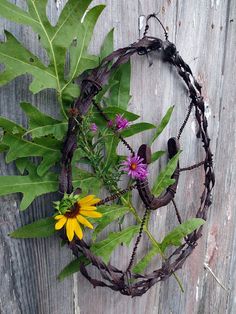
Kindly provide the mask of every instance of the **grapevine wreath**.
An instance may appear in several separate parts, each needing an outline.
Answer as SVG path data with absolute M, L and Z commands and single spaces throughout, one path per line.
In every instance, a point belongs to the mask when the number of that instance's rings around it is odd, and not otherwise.
M 179 223 L 181 224 L 181 218 L 174 200 L 179 176 L 181 172 L 204 166 L 205 174 L 204 190 L 201 196 L 201 203 L 195 217 L 207 220 L 207 211 L 212 202 L 211 197 L 211 192 L 214 185 L 214 176 L 212 162 L 212 153 L 210 149 L 210 139 L 207 132 L 208 124 L 205 112 L 205 107 L 200 85 L 193 76 L 191 69 L 183 60 L 179 54 L 174 44 L 169 41 L 167 32 L 161 22 L 154 13 L 147 17 L 147 22 L 143 38 L 127 47 L 116 50 L 102 60 L 100 66 L 94 69 L 82 79 L 80 96 L 71 107 L 67 134 L 62 151 L 60 183 L 59 192 L 68 195 L 71 200 L 74 189 L 72 185 L 71 162 L 74 152 L 77 146 L 77 136 L 80 137 L 80 124 L 91 106 L 95 106 L 102 117 L 109 124 L 115 134 L 126 147 L 130 157 L 123 164 L 125 169 L 135 180 L 135 184 L 129 186 L 125 189 L 107 197 L 102 200 L 97 199 L 92 196 L 88 196 L 80 201 L 77 201 L 78 197 L 74 196 L 73 205 L 65 216 L 61 213 L 54 218 L 59 220 L 58 230 L 66 223 L 66 218 L 74 217 L 87 208 L 92 209 L 108 202 L 113 201 L 130 190 L 137 189 L 145 209 L 138 234 L 129 263 L 126 270 L 121 270 L 109 264 L 105 264 L 102 259 L 91 252 L 90 247 L 82 238 L 80 229 L 75 231 L 79 238 L 69 242 L 69 246 L 75 256 L 83 255 L 92 265 L 98 269 L 103 280 L 98 280 L 91 277 L 87 271 L 85 263 L 81 263 L 80 272 L 91 282 L 94 287 L 99 286 L 108 287 L 125 295 L 136 296 L 141 296 L 157 282 L 165 280 L 181 267 L 196 246 L 198 239 L 202 236 L 201 227 L 185 237 L 183 242 L 169 257 L 164 259 L 161 268 L 145 275 L 132 273 L 132 268 L 145 223 L 149 213 L 172 202 L 174 206 Z M 205 160 L 187 168 L 180 168 L 179 162 L 172 176 L 174 183 L 168 186 L 164 195 L 156 197 L 151 193 L 147 176 L 147 167 L 151 160 L 151 149 L 143 143 L 136 153 L 124 138 L 119 134 L 119 126 L 127 122 L 121 119 L 114 126 L 99 104 L 93 99 L 107 82 L 112 73 L 121 65 L 129 61 L 133 54 L 147 55 L 151 52 L 161 53 L 163 60 L 175 67 L 179 75 L 184 81 L 189 91 L 190 103 L 187 115 L 176 136 L 168 139 L 168 153 L 170 159 L 177 155 L 180 150 L 179 140 L 189 118 L 191 111 L 195 109 L 195 115 L 199 128 L 196 136 L 202 140 L 205 156 Z M 154 17 L 164 29 L 165 41 L 158 38 L 147 36 L 149 26 L 148 21 Z M 71 228 L 67 234 L 62 233 L 61 237 L 66 241 L 70 235 Z M 97 212 L 98 216 L 93 215 L 89 217 L 100 217 Z M 61 204 L 68 200 L 68 196 Z
M 58 179 L 53 172 L 49 172 L 49 168 L 55 165 L 60 158 L 59 192 L 60 201 L 55 202 L 55 214 L 51 217 L 20 228 L 11 234 L 12 237 L 21 238 L 41 235 L 48 236 L 58 231 L 63 243 L 67 244 L 73 253 L 80 271 L 94 286 L 106 287 L 132 297 L 144 295 L 156 282 L 167 280 L 172 274 L 177 278 L 174 272 L 180 269 L 187 258 L 193 251 L 202 233 L 202 226 L 207 217 L 208 209 L 212 202 L 212 190 L 215 182 L 207 119 L 200 85 L 194 77 L 190 68 L 182 59 L 173 43 L 168 40 L 168 33 L 156 14 L 152 14 L 147 17 L 145 30 L 142 38 L 127 47 L 122 48 L 105 55 L 96 67 L 81 66 L 79 78 L 75 78 L 76 70 L 69 71 L 67 82 L 62 69 L 58 71 L 56 66 L 57 62 L 62 68 L 66 65 L 61 60 L 62 53 L 67 54 L 68 46 L 72 57 L 71 63 L 73 66 L 73 50 L 81 48 L 72 42 L 77 31 L 84 32 L 86 46 L 93 32 L 88 28 L 94 26 L 103 6 L 93 7 L 82 20 L 90 1 L 81 2 L 79 14 L 74 9 L 72 1 L 68 1 L 56 27 L 49 26 L 42 4 L 29 5 L 29 12 L 22 11 L 7 1 L 0 13 L 7 18 L 14 19 L 21 11 L 20 21 L 31 26 L 37 32 L 55 66 L 55 74 L 51 68 L 41 64 L 39 59 L 20 45 L 13 36 L 6 32 L 8 41 L 0 46 L 0 56 L 7 66 L 5 82 L 21 74 L 29 73 L 36 77 L 30 89 L 36 93 L 45 88 L 59 88 L 60 92 L 65 91 L 71 96 L 68 117 L 64 110 L 63 101 L 61 107 L 66 120 L 61 122 L 43 114 L 29 104 L 22 104 L 22 108 L 30 118 L 31 129 L 29 131 L 11 121 L 1 117 L 0 126 L 4 131 L 0 144 L 0 151 L 9 151 L 7 157 L 9 161 L 17 160 L 16 165 L 23 175 L 26 169 L 29 175 L 20 177 L 2 177 L 0 185 L 0 196 L 20 191 L 24 195 L 22 209 L 26 209 L 36 196 L 57 191 Z M 164 62 L 173 66 L 186 85 L 190 101 L 186 116 L 176 136 L 169 139 L 167 143 L 169 161 L 167 167 L 160 174 L 158 178 L 163 181 L 158 193 L 154 193 L 148 183 L 148 166 L 154 159 L 149 146 L 143 143 L 136 152 L 125 138 L 123 130 L 128 129 L 130 123 L 119 107 L 112 119 L 108 113 L 104 95 L 109 95 L 109 82 L 122 66 L 126 65 L 134 54 L 148 57 L 150 64 L 152 55 L 159 54 Z M 114 138 L 123 144 L 127 150 L 127 156 L 120 156 L 120 165 L 112 171 L 113 178 L 106 176 L 107 168 L 97 170 L 105 176 L 106 185 L 111 193 L 102 200 L 96 196 L 95 187 L 91 183 L 89 190 L 93 194 L 89 195 L 79 180 L 73 181 L 73 171 L 81 171 L 75 168 L 73 159 L 78 151 L 78 143 L 83 147 L 88 141 L 89 132 L 84 132 L 86 117 L 94 111 Z M 116 211 L 122 205 L 126 195 L 136 189 L 143 204 L 142 218 L 130 208 L 139 224 L 131 227 L 131 237 L 120 242 L 129 244 L 133 236 L 137 235 L 128 265 L 122 270 L 108 263 L 111 251 L 105 258 L 94 250 L 96 246 L 84 239 L 85 227 L 92 229 L 95 222 L 102 218 L 101 207 L 116 202 Z M 142 273 L 149 261 L 148 257 L 142 261 L 142 267 L 136 267 L 136 255 L 143 232 L 147 232 L 148 221 L 154 211 L 171 203 L 173 204 L 179 225 L 159 243 L 150 235 L 155 250 L 149 256 L 160 254 L 162 261 L 161 268 L 148 273 Z M 183 223 L 175 201 L 179 177 L 182 172 L 192 170 L 203 166 L 205 175 L 204 186 L 195 218 Z M 180 139 L 192 111 L 194 111 L 198 130 L 196 136 L 202 141 L 205 154 L 204 160 L 185 168 L 180 168 L 179 157 L 181 153 Z M 165 40 L 148 36 L 149 22 L 152 18 L 157 20 L 164 31 Z M 117 189 L 121 174 L 127 174 L 129 178 L 127 187 L 121 191 Z M 29 191 L 19 188 L 20 184 L 10 189 L 12 179 L 22 182 L 27 182 Z M 51 186 L 41 187 L 35 192 L 29 184 L 41 182 L 51 182 Z M 27 157 L 44 157 L 37 169 Z M 94 169 L 99 161 L 102 153 L 100 148 L 98 156 L 89 155 Z M 100 278 L 92 278 L 88 269 L 89 265 L 96 268 L 100 274 Z M 62 153 L 48 154 L 50 145 L 60 147 Z M 96 61 L 81 50 L 85 61 L 89 64 Z M 89 126 L 91 132 L 96 133 L 98 126 L 94 123 Z M 90 147 L 99 147 L 99 140 L 95 143 L 89 138 Z M 79 16 L 84 27 L 76 29 Z M 99 230 L 103 230 L 111 221 L 108 219 Z M 17 68 L 16 61 L 18 57 L 24 59 Z M 168 257 L 165 251 L 168 246 L 172 247 Z M 65 37 L 67 27 L 71 27 L 71 32 Z M 38 143 L 40 148 L 32 153 L 29 149 L 36 149 Z M 104 240 L 108 244 L 113 235 Z M 60 81 L 65 85 L 61 90 Z M 15 15 L 7 14 L 15 10 Z M 164 120 L 162 128 L 167 124 Z M 14 57 L 19 52 L 20 56 Z M 65 16 L 69 12 L 70 17 Z

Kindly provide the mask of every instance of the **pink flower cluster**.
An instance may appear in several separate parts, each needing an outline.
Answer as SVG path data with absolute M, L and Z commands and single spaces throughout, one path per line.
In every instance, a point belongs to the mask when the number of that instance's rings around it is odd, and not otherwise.
M 119 114 L 117 114 L 114 120 L 110 120 L 108 123 L 108 126 L 111 127 L 115 126 L 115 127 L 117 131 L 121 131 L 127 128 L 128 126 L 129 128 L 129 121 L 121 115 Z
M 120 169 L 126 172 L 132 179 L 145 180 L 148 174 L 147 167 L 147 165 L 143 163 L 143 158 L 141 158 L 137 155 L 133 156 L 128 156 L 126 160 L 122 162 L 123 167 Z

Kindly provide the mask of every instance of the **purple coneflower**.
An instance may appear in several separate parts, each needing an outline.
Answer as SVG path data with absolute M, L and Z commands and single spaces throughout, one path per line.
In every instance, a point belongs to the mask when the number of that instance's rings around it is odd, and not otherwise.
M 142 163 L 143 159 L 144 158 L 141 158 L 137 155 L 133 156 L 128 156 L 126 160 L 122 162 L 123 167 L 120 169 L 127 172 L 129 176 L 133 179 L 144 180 L 146 179 L 148 173 L 146 164 Z
M 108 123 L 108 127 L 113 127 L 114 125 L 117 131 L 121 131 L 125 129 L 129 126 L 129 121 L 121 115 L 119 114 L 117 114 L 114 120 L 110 120 Z
M 90 126 L 90 131 L 95 132 L 93 133 L 97 132 L 97 128 L 98 129 L 96 124 L 94 123 L 93 122 Z

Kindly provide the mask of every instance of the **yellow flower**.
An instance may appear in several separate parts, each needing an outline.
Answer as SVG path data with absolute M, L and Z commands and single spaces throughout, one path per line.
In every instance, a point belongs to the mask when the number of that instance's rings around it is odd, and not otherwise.
M 72 241 L 75 233 L 79 239 L 83 239 L 83 234 L 82 229 L 80 225 L 81 224 L 91 229 L 93 229 L 92 225 L 84 216 L 88 217 L 97 218 L 101 217 L 103 215 L 95 210 L 98 209 L 94 205 L 100 201 L 100 199 L 95 197 L 95 195 L 89 195 L 81 199 L 76 202 L 72 210 L 68 211 L 64 214 L 59 214 L 54 217 L 57 221 L 55 225 L 55 230 L 60 230 L 65 225 L 66 229 L 66 233 L 69 241 Z

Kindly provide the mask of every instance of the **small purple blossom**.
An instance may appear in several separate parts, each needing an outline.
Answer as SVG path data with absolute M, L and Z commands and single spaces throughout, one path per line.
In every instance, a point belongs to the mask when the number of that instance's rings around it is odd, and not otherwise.
M 116 114 L 115 121 L 116 127 L 118 131 L 120 131 L 128 127 L 129 125 L 129 121 L 127 119 L 123 118 L 123 116 L 119 114 L 117 116 Z
M 136 155 L 134 156 L 128 156 L 126 160 L 122 162 L 123 167 L 120 169 L 122 170 L 128 173 L 128 174 L 132 179 L 145 180 L 148 174 L 147 167 L 147 165 L 141 162 L 145 159 L 138 157 L 140 156 Z
M 95 132 L 93 133 L 97 132 L 97 128 L 98 129 L 96 124 L 94 123 L 93 122 L 90 126 L 90 131 Z
M 113 120 L 111 120 L 107 123 L 108 127 L 113 127 Z
M 117 114 L 114 120 L 110 120 L 108 123 L 108 127 L 113 127 L 114 125 L 117 131 L 121 131 L 127 128 L 128 126 L 129 128 L 129 121 L 121 115 L 119 114 Z

